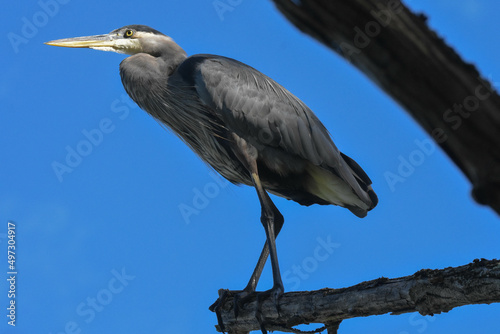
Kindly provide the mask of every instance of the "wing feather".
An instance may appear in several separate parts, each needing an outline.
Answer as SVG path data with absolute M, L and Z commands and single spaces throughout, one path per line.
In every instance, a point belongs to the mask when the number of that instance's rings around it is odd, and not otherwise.
M 195 87 L 204 103 L 214 106 L 218 116 L 240 136 L 250 142 L 263 139 L 263 131 L 273 139 L 263 144 L 279 147 L 288 152 L 312 161 L 318 165 L 328 160 L 334 166 L 340 157 L 340 153 L 331 140 L 327 131 L 310 109 L 292 94 L 276 82 L 249 66 L 232 59 L 212 55 L 199 65 L 199 73 L 195 79 Z M 321 133 L 321 136 L 312 137 L 312 128 Z M 326 150 L 318 150 L 317 145 L 326 146 Z
M 347 183 L 362 200 L 367 204 L 371 202 L 366 192 L 362 190 L 350 167 L 343 159 L 340 152 L 331 139 L 327 130 L 315 115 L 305 104 L 283 87 L 270 78 L 249 66 L 235 60 L 219 56 L 205 55 L 198 55 L 204 59 L 199 62 L 194 81 L 195 87 L 203 103 L 212 106 L 229 130 L 233 131 L 240 137 L 257 147 L 264 146 L 278 148 L 290 154 L 298 156 L 309 161 L 313 164 L 332 171 Z

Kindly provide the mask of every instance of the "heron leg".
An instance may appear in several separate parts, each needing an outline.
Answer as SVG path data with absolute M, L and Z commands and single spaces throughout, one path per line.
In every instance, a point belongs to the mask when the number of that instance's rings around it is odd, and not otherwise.
M 246 286 L 243 290 L 239 291 L 219 290 L 220 295 L 216 302 L 209 307 L 210 310 L 216 313 L 219 326 L 223 332 L 224 330 L 220 309 L 230 294 L 230 292 L 234 293 L 233 302 L 233 311 L 236 319 L 238 316 L 240 307 L 251 297 L 252 297 L 256 289 L 259 280 L 268 258 L 269 254 L 269 246 L 266 240 L 256 266 Z M 276 237 L 279 233 L 283 225 L 284 221 L 283 217 L 276 207 L 274 226 Z
M 250 293 L 254 292 L 268 257 L 270 254 L 273 274 L 274 285 L 272 290 L 283 292 L 283 286 L 279 269 L 275 240 L 283 225 L 284 221 L 283 217 L 265 190 L 261 182 L 258 171 L 257 160 L 259 155 L 258 150 L 244 139 L 240 137 L 235 133 L 232 133 L 233 145 L 233 151 L 237 157 L 249 173 L 252 182 L 256 190 L 261 206 L 261 220 L 266 232 L 266 241 L 256 266 L 248 283 L 242 293 L 241 297 L 246 293 Z M 274 296 L 276 302 L 278 296 Z
M 269 255 L 269 247 L 267 241 L 266 241 L 263 248 L 257 263 L 251 276 L 248 283 L 244 289 L 236 293 L 235 294 L 233 300 L 233 307 L 235 318 L 239 317 L 238 316 L 240 307 L 252 296 L 256 289 L 259 280 Z
M 270 254 L 273 276 L 273 287 L 269 290 L 257 293 L 257 303 L 256 316 L 261 326 L 262 333 L 266 333 L 264 323 L 260 309 L 261 301 L 272 295 L 278 314 L 279 310 L 278 302 L 284 290 L 279 267 L 275 240 L 284 223 L 284 218 L 272 201 L 262 184 L 258 174 L 257 161 L 258 153 L 256 148 L 249 144 L 243 139 L 233 133 L 233 151 L 246 168 L 250 175 L 253 184 L 256 190 L 261 206 L 261 222 L 265 228 L 266 236 L 266 242 L 260 256 L 256 266 L 248 283 L 244 290 L 238 292 L 239 295 L 234 302 L 235 317 L 239 309 L 238 300 L 247 297 L 254 292 L 268 257 Z M 219 299 L 209 308 L 216 313 L 221 330 L 224 331 L 224 328 L 220 311 L 230 291 L 226 290 L 221 293 Z
M 259 280 L 270 252 L 269 251 L 269 244 L 266 240 L 256 266 L 245 288 L 241 291 L 235 294 L 233 301 L 235 317 L 237 317 L 241 306 L 255 291 Z M 284 220 L 283 216 L 275 206 L 269 197 L 269 201 L 272 207 L 274 214 L 274 225 L 275 239 L 283 226 Z
M 261 220 L 266 232 L 267 244 L 268 244 L 271 261 L 273 276 L 273 288 L 267 291 L 261 293 L 258 299 L 269 295 L 273 296 L 276 307 L 278 308 L 278 303 L 279 297 L 283 294 L 284 289 L 279 268 L 276 246 L 276 225 L 280 225 L 275 223 L 277 221 L 281 221 L 282 226 L 283 221 L 283 217 L 274 204 L 260 182 L 260 179 L 256 171 L 252 171 L 251 176 L 261 204 L 262 211 Z

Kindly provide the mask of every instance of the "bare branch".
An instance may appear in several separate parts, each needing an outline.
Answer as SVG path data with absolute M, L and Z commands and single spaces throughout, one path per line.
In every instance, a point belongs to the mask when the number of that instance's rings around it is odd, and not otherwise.
M 339 323 L 345 319 L 390 313 L 395 314 L 418 312 L 423 315 L 431 315 L 449 311 L 455 307 L 472 304 L 487 304 L 500 302 L 500 261 L 482 259 L 460 267 L 437 270 L 423 269 L 413 275 L 394 279 L 382 278 L 361 283 L 351 287 L 339 289 L 327 288 L 315 291 L 295 292 L 285 293 L 279 301 L 280 311 L 279 316 L 272 300 L 266 300 L 262 303 L 261 310 L 266 329 L 270 331 L 301 332 L 291 328 L 300 324 L 317 323 L 326 324 L 329 333 L 336 333 Z M 260 326 L 255 316 L 256 306 L 255 300 L 248 301 L 241 310 L 236 320 L 233 311 L 233 297 L 230 295 L 222 307 L 221 314 L 225 330 L 231 333 L 246 333 L 253 330 L 259 330 Z
M 484 80 L 474 66 L 466 62 L 433 31 L 427 26 L 425 15 L 415 15 L 398 0 L 273 0 L 280 11 L 297 27 L 340 54 L 363 72 L 395 100 L 402 105 L 442 148 L 470 180 L 473 186 L 472 194 L 478 203 L 488 205 L 500 214 L 500 116 L 500 97 L 490 84 Z

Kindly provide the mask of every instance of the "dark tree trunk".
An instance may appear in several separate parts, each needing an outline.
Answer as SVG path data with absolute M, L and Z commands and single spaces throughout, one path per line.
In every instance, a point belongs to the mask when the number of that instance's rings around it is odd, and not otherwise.
M 414 118 L 444 150 L 472 183 L 472 195 L 477 202 L 489 206 L 500 214 L 500 97 L 490 84 L 483 78 L 472 64 L 467 63 L 433 31 L 427 26 L 425 16 L 414 14 L 398 0 L 273 0 L 280 11 L 297 27 L 341 55 L 363 72 L 411 114 Z

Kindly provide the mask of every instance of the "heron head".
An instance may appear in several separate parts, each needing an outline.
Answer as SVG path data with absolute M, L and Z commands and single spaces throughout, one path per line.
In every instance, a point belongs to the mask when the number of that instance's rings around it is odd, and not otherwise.
M 155 56 L 160 55 L 163 49 L 170 46 L 179 48 L 171 38 L 154 29 L 144 25 L 129 25 L 112 31 L 109 34 L 69 38 L 50 41 L 45 43 L 46 44 L 55 46 L 77 48 L 88 48 L 105 51 L 111 51 L 124 54 L 133 55 L 139 53 L 147 53 Z

